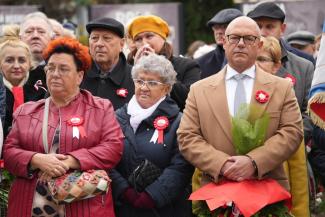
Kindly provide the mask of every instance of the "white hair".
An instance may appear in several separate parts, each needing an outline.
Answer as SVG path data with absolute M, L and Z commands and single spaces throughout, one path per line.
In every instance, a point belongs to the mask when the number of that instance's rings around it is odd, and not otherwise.
M 139 73 L 141 72 L 158 74 L 161 78 L 163 82 L 172 86 L 176 81 L 176 77 L 177 73 L 176 73 L 172 64 L 165 56 L 159 55 L 153 53 L 146 56 L 142 56 L 136 63 L 133 67 L 131 72 L 133 80 L 137 78 Z
M 53 30 L 52 25 L 49 20 L 47 16 L 42 12 L 38 12 L 40 11 L 36 12 L 35 12 L 27 14 L 24 18 L 24 19 L 20 25 L 20 31 L 19 35 L 21 36 L 23 32 L 25 29 L 25 25 L 28 20 L 33 19 L 43 19 L 48 25 L 48 30 L 51 37 L 51 39 L 54 35 L 54 34 Z

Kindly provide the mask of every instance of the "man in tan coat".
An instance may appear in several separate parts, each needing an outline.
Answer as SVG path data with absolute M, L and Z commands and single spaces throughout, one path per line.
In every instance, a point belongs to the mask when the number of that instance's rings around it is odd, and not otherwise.
M 242 16 L 232 21 L 227 27 L 224 48 L 229 64 L 217 74 L 198 82 L 191 86 L 183 116 L 178 131 L 178 136 L 180 151 L 187 160 L 204 173 L 201 182 L 201 186 L 211 181 L 217 182 L 221 177 L 232 180 L 239 181 L 250 179 L 274 178 L 284 187 L 289 190 L 289 184 L 283 169 L 282 163 L 286 160 L 298 149 L 303 137 L 302 120 L 298 104 L 291 83 L 284 79 L 274 76 L 263 71 L 255 65 L 255 61 L 258 49 L 263 45 L 260 39 L 261 34 L 258 26 L 252 19 Z M 236 155 L 231 134 L 231 118 L 236 112 L 238 99 L 244 99 L 244 103 L 249 103 L 258 109 L 257 117 L 266 112 L 270 118 L 264 145 L 251 151 L 246 155 Z M 269 96 L 265 101 L 255 95 L 259 90 Z M 235 80 L 238 74 L 245 75 L 239 80 Z M 237 88 L 241 88 L 238 94 Z

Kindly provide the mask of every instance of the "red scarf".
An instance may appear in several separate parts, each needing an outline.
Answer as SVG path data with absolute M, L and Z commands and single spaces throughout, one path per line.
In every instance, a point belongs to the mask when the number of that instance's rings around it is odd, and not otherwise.
M 13 111 L 15 111 L 20 105 L 24 103 L 24 94 L 23 87 L 15 86 L 13 87 L 12 88 L 12 93 L 14 97 L 14 102 Z

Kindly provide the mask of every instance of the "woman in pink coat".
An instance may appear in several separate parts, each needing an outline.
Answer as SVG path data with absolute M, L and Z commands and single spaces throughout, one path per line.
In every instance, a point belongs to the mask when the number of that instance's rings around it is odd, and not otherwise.
M 54 177 L 62 176 L 70 170 L 78 169 L 82 171 L 96 169 L 110 170 L 119 162 L 123 150 L 122 141 L 123 136 L 118 123 L 116 121 L 112 104 L 107 100 L 95 97 L 88 92 L 80 89 L 79 87 L 84 75 L 91 63 L 88 49 L 75 40 L 66 38 L 59 38 L 49 44 L 43 55 L 46 62 L 45 72 L 50 98 L 47 133 L 50 153 L 45 152 L 42 140 L 42 129 L 44 110 L 44 100 L 27 103 L 19 107 L 14 114 L 13 126 L 4 146 L 4 152 L 5 166 L 16 178 L 10 191 L 8 209 L 8 217 L 52 216 L 59 217 L 107 217 L 114 217 L 111 190 L 106 194 L 72 203 L 58 204 L 54 203 L 47 186 L 46 181 Z M 80 119 L 78 126 L 83 128 L 85 132 L 73 130 L 74 126 L 71 121 L 74 117 Z

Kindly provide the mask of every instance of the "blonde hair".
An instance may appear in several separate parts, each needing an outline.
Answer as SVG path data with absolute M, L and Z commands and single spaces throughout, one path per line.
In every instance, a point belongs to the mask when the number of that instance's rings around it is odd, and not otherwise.
M 19 36 L 20 26 L 15 24 L 9 24 L 11 25 L 7 25 L 3 26 L 2 33 L 3 33 L 1 38 L 0 39 L 0 61 L 1 63 L 4 55 L 4 52 L 3 52 L 6 47 L 13 47 L 15 48 L 20 47 L 26 50 L 27 57 L 30 62 L 31 66 L 31 68 L 35 66 L 35 64 L 32 57 L 32 54 L 28 45 L 24 42 L 20 40 Z
M 273 62 L 276 63 L 281 63 L 281 55 L 282 57 L 280 42 L 279 44 L 279 40 L 272 36 L 267 36 L 269 37 L 261 37 L 261 41 L 263 41 L 263 45 L 261 49 L 266 52 L 268 52 L 271 56 Z

